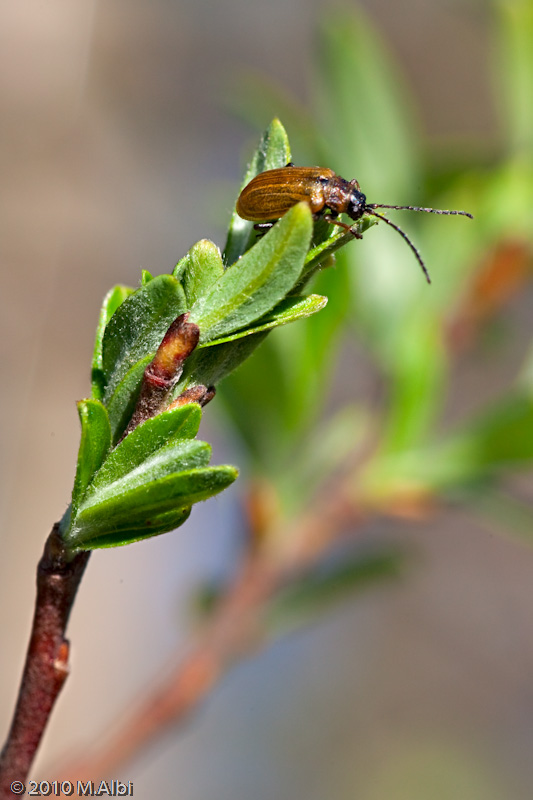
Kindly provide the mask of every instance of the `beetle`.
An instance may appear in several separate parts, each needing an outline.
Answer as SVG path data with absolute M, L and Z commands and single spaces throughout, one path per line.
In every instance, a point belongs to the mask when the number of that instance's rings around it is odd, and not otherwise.
M 431 282 L 430 277 L 420 253 L 408 236 L 401 228 L 375 209 L 409 210 L 446 215 L 461 215 L 473 218 L 473 214 L 463 211 L 367 203 L 366 195 L 361 190 L 357 180 L 348 181 L 335 173 L 332 169 L 319 167 L 298 167 L 290 163 L 284 167 L 270 170 L 260 173 L 245 186 L 237 200 L 236 209 L 238 215 L 244 219 L 258 223 L 263 222 L 268 224 L 257 228 L 268 227 L 301 200 L 308 202 L 315 219 L 321 217 L 329 223 L 340 226 L 357 238 L 362 238 L 355 228 L 337 219 L 339 214 L 345 213 L 354 221 L 358 221 L 366 214 L 375 216 L 396 230 L 404 239 L 410 247 L 422 269 L 427 281 Z

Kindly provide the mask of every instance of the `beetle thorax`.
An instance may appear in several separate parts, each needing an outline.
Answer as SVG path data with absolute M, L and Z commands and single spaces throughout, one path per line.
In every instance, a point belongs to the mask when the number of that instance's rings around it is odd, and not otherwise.
M 339 176 L 333 176 L 323 188 L 325 204 L 331 211 L 335 215 L 346 213 L 353 219 L 359 219 L 364 212 L 366 201 L 366 196 L 359 191 L 357 182 L 348 181 Z

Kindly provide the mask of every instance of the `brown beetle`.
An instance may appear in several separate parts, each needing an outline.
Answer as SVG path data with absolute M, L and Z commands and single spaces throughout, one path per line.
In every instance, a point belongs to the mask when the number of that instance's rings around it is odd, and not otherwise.
M 236 208 L 238 215 L 244 219 L 256 222 L 267 222 L 276 220 L 282 216 L 293 206 L 302 200 L 308 202 L 315 218 L 322 216 L 327 222 L 342 227 L 358 238 L 362 238 L 354 227 L 337 220 L 338 214 L 345 213 L 354 221 L 361 219 L 364 214 L 375 216 L 395 229 L 409 245 L 429 282 L 430 277 L 419 252 L 405 232 L 383 215 L 376 212 L 378 208 L 405 210 L 412 210 L 436 214 L 473 216 L 469 212 L 408 206 L 401 206 L 367 203 L 366 196 L 361 191 L 357 180 L 347 181 L 328 168 L 314 167 L 297 167 L 289 163 L 286 167 L 266 171 L 257 175 L 243 190 L 238 198 Z

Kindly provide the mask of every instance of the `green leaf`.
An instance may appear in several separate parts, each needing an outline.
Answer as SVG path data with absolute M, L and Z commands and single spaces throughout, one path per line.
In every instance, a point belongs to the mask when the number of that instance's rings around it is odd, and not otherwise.
M 115 497 L 122 496 L 142 486 L 148 487 L 155 482 L 170 475 L 207 466 L 210 460 L 211 448 L 207 443 L 194 439 L 169 443 L 153 452 L 130 469 L 121 454 L 107 467 L 106 463 L 95 478 L 87 492 L 79 512 L 82 514 L 90 507 L 101 504 Z
M 294 475 L 295 465 L 300 463 L 301 447 L 308 440 L 310 427 L 315 425 L 320 411 L 327 400 L 331 374 L 335 370 L 340 351 L 337 340 L 347 313 L 349 296 L 347 289 L 349 278 L 346 269 L 332 268 L 319 272 L 315 285 L 320 293 L 328 297 L 328 304 L 320 313 L 295 325 L 287 325 L 266 340 L 254 358 L 249 359 L 219 387 L 217 397 L 222 400 L 236 430 L 251 453 L 258 461 L 258 468 L 268 472 L 270 479 L 276 481 L 282 490 L 288 472 Z
M 176 440 L 191 440 L 196 436 L 201 420 L 201 408 L 196 404 L 192 403 L 159 414 L 147 420 L 130 433 L 110 454 L 94 479 L 90 491 L 95 491 L 127 475 L 152 456 L 170 445 L 174 446 Z M 176 450 L 176 457 L 180 456 Z
M 106 497 L 98 492 L 91 500 L 91 504 L 84 504 L 80 509 L 68 540 L 73 549 L 91 549 L 93 538 L 101 548 L 103 539 L 111 535 L 113 544 L 126 543 L 170 530 L 174 525 L 172 514 L 185 509 L 220 492 L 236 479 L 238 471 L 228 466 L 208 467 L 170 474 L 147 483 L 141 483 L 120 494 L 112 493 L 106 488 Z M 166 515 L 164 524 L 160 523 L 162 515 Z M 121 535 L 125 540 L 119 542 Z
M 200 343 L 225 336 L 250 324 L 272 309 L 292 288 L 299 278 L 310 242 L 312 224 L 309 204 L 301 203 L 294 207 L 249 251 L 220 278 L 209 292 L 197 301 L 191 310 L 190 321 L 198 324 L 201 332 Z
M 132 415 L 138 398 L 145 369 L 154 356 L 152 352 L 135 364 L 115 387 L 107 402 L 107 408 L 111 427 L 113 444 L 116 443 L 124 431 Z
M 136 363 L 147 355 L 155 352 L 172 321 L 186 310 L 185 293 L 176 279 L 169 275 L 161 275 L 156 277 L 129 296 L 117 310 L 107 325 L 103 341 L 103 369 L 106 381 L 105 403 L 108 402 L 119 383 Z
M 293 401 L 292 387 L 296 388 L 296 380 L 292 383 L 292 376 L 284 371 L 285 362 L 280 353 L 282 346 L 278 347 L 276 340 L 285 338 L 293 330 L 288 325 L 273 336 L 264 333 L 257 336 L 269 336 L 255 357 L 248 360 L 217 388 L 217 400 L 222 400 L 229 419 L 251 458 L 255 459 L 257 469 L 271 476 L 277 474 L 282 481 L 284 477 L 283 461 L 288 449 L 292 449 L 293 439 L 289 432 L 287 401 Z M 247 337 L 236 342 L 219 346 L 224 348 L 255 341 L 255 337 Z M 216 348 L 206 348 L 200 353 L 208 355 Z M 301 326 L 293 326 L 296 331 Z M 321 314 L 312 320 L 318 320 Z
M 178 280 L 181 281 L 183 274 L 189 263 L 188 253 L 181 258 L 175 266 L 172 272 L 172 276 Z
M 389 372 L 389 396 L 385 429 L 382 436 L 384 450 L 392 450 L 411 449 L 423 442 L 441 408 L 444 398 L 447 361 L 447 356 L 444 346 L 441 320 L 428 313 L 413 313 L 398 332 L 395 341 L 391 346 Z
M 533 52 L 531 46 L 533 39 L 533 6 L 529 0 L 513 0 L 513 2 L 497 2 L 498 16 L 498 24 L 496 28 L 498 39 L 496 45 L 499 55 L 494 71 L 499 90 L 498 95 L 501 106 L 501 119 L 508 133 L 509 146 L 512 152 L 524 152 L 529 158 L 533 148 L 533 113 L 530 100 L 533 95 Z
M 114 532 L 110 532 L 91 538 L 89 546 L 79 548 L 80 550 L 85 549 L 97 549 L 121 546 L 129 544 L 156 536 L 178 528 L 187 520 L 192 510 L 189 506 L 188 508 L 182 508 L 163 514 L 153 516 L 146 525 L 143 525 L 139 528 L 134 528 L 126 529 Z
M 317 568 L 294 580 L 277 594 L 266 610 L 266 623 L 271 632 L 278 634 L 283 633 L 314 621 L 316 617 L 330 610 L 334 606 L 346 601 L 352 597 L 354 593 L 384 579 L 397 577 L 403 564 L 402 554 L 391 548 L 378 552 L 362 553 L 358 551 L 350 554 L 344 553 L 342 558 L 334 563 L 323 563 Z
M 145 285 L 148 283 L 152 280 L 153 280 L 153 276 L 148 270 L 144 269 L 142 269 L 141 274 L 141 285 Z
M 102 356 L 102 345 L 106 327 L 110 319 L 117 309 L 128 296 L 133 293 L 134 289 L 121 285 L 117 285 L 110 290 L 106 295 L 101 308 L 99 320 L 97 328 L 92 363 L 92 395 L 93 399 L 102 399 L 105 391 L 105 380 L 103 371 Z
M 182 378 L 172 392 L 172 399 L 176 399 L 182 391 L 192 386 L 199 385 L 209 386 L 218 384 L 230 373 L 243 363 L 267 336 L 268 330 L 254 335 L 238 338 L 234 341 L 229 341 L 221 344 L 217 342 L 211 347 L 197 348 L 187 361 Z
M 345 404 L 335 415 L 325 420 L 321 420 L 303 439 L 297 450 L 297 464 L 293 458 L 290 462 L 291 468 L 285 470 L 282 479 L 277 481 L 278 495 L 284 512 L 290 516 L 301 513 L 303 508 L 308 505 L 315 494 L 334 473 L 341 474 L 340 470 L 345 471 L 368 441 L 369 431 L 373 429 L 375 422 L 368 410 L 360 406 Z
M 111 432 L 107 412 L 104 406 L 98 400 L 84 400 L 77 403 L 81 426 L 81 434 L 76 473 L 72 495 L 72 513 L 75 514 L 96 471 L 100 468 L 108 453 L 111 443 Z
M 206 294 L 208 290 L 224 273 L 224 268 L 218 247 L 210 241 L 204 239 L 195 244 L 187 255 L 187 262 L 182 268 L 182 283 L 189 309 L 200 297 Z
M 338 232 L 331 235 L 309 250 L 305 262 L 305 267 L 302 276 L 302 282 L 306 283 L 309 279 L 324 262 L 338 250 L 348 244 L 354 241 L 353 235 L 346 232 Z M 374 220 L 364 217 L 352 226 L 357 229 L 358 233 L 362 234 L 372 226 L 378 223 Z
M 316 96 L 321 119 L 321 127 L 328 142 L 336 170 L 347 179 L 356 177 L 372 202 L 400 203 L 402 192 L 418 183 L 418 164 L 415 128 L 413 124 L 413 104 L 398 63 L 394 62 L 368 16 L 359 5 L 355 11 L 344 7 L 341 16 L 327 12 L 323 15 L 316 51 L 316 65 L 320 71 L 314 84 L 318 89 Z M 389 199 L 392 193 L 400 199 Z
M 289 142 L 284 128 L 278 119 L 274 119 L 264 134 L 246 172 L 240 191 L 258 174 L 264 171 L 284 166 L 291 161 Z M 234 210 L 229 224 L 228 235 L 223 257 L 224 264 L 228 266 L 233 264 L 254 244 L 256 237 L 254 229 L 254 223 L 243 219 Z
M 486 489 L 488 482 L 506 472 L 531 468 L 533 461 L 533 398 L 515 390 L 487 411 L 483 412 L 454 432 L 448 433 L 445 439 L 431 446 L 382 457 L 370 467 L 370 477 L 366 480 L 380 492 L 386 491 L 387 484 L 402 484 L 414 482 L 418 486 L 440 492 L 455 493 L 475 484 L 483 485 Z
M 459 475 L 475 477 L 498 470 L 511 468 L 516 469 L 530 467 L 533 460 L 533 398 L 528 394 L 510 393 L 495 406 L 475 419 L 472 423 L 454 436 L 450 436 L 442 449 L 442 454 L 448 461 L 453 460 Z
M 274 309 L 260 319 L 256 325 L 227 337 L 206 343 L 205 347 L 210 347 L 232 341 L 293 322 L 311 316 L 324 308 L 328 301 L 326 297 L 319 295 L 309 295 L 304 297 L 296 296 L 287 297 L 277 304 Z
M 344 8 L 341 17 L 332 14 L 324 15 L 320 30 L 315 62 L 318 75 L 316 104 L 319 110 L 321 129 L 328 145 L 329 165 L 347 179 L 357 178 L 369 202 L 429 205 L 421 196 L 423 153 L 418 134 L 416 108 L 406 85 L 402 80 L 401 70 L 365 13 L 358 9 Z M 381 366 L 385 355 L 394 352 L 395 341 L 412 312 L 425 302 L 431 290 L 426 287 L 410 251 L 397 234 L 379 221 L 370 246 L 361 242 L 344 249 L 338 263 L 347 265 L 349 260 L 351 316 L 359 338 L 363 335 L 367 346 Z M 418 246 L 418 236 L 410 233 L 423 225 L 431 226 L 430 216 L 405 213 L 400 223 Z M 442 252 L 449 251 L 445 240 Z

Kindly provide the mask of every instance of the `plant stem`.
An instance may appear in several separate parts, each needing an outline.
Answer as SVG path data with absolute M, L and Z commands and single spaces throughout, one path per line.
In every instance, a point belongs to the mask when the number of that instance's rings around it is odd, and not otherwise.
M 266 640 L 261 621 L 261 610 L 267 600 L 276 591 L 280 575 L 265 564 L 261 556 L 257 555 L 242 565 L 213 620 L 196 638 L 185 657 L 178 660 L 164 677 L 158 679 L 131 711 L 111 737 L 93 753 L 87 753 L 66 765 L 57 767 L 55 772 L 62 780 L 85 781 L 110 775 L 150 743 L 194 712 L 221 678 L 235 662 L 262 647 Z
M 250 498 L 247 513 L 249 523 L 248 552 L 210 619 L 192 642 L 185 657 L 181 653 L 167 673 L 146 684 L 146 694 L 130 706 L 119 726 L 107 737 L 99 737 L 97 749 L 91 753 L 89 748 L 84 749 L 83 754 L 52 770 L 53 774 L 63 779 L 84 781 L 111 775 L 170 728 L 184 722 L 200 705 L 233 664 L 264 647 L 268 641 L 268 632 L 264 625 L 263 612 L 269 601 L 282 586 L 290 585 L 293 579 L 318 561 L 334 543 L 340 540 L 345 527 L 360 526 L 365 516 L 350 493 L 349 483 L 340 485 L 326 497 L 320 497 L 316 507 L 288 527 L 280 537 L 288 546 L 275 555 L 266 551 L 261 545 L 265 537 L 265 509 L 258 509 L 256 499 Z M 267 491 L 267 503 L 272 501 L 272 495 Z
M 69 644 L 64 635 L 75 596 L 91 552 L 83 552 L 71 558 L 60 537 L 58 524 L 56 522 L 46 542 L 43 554 L 37 568 L 37 592 L 32 630 L 18 697 L 10 731 L 0 758 L 0 800 L 6 800 L 13 797 L 10 787 L 12 780 L 25 782 L 53 707 L 68 675 Z

